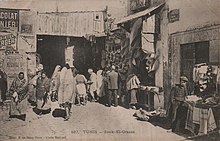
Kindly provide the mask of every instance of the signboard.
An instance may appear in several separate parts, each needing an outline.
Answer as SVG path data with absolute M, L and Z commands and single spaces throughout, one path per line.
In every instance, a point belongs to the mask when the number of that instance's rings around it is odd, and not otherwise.
M 172 23 L 176 21 L 179 21 L 180 13 L 179 9 L 173 9 L 175 10 L 171 10 L 169 13 L 169 17 L 168 15 L 169 21 L 171 23 Z
M 7 46 L 11 46 L 15 44 L 16 42 L 16 37 L 12 34 L 9 34 L 5 35 L 0 35 L 0 49 L 6 47 Z
M 6 33 L 0 33 L 0 50 L 5 50 L 7 46 L 8 47 L 9 47 L 15 50 L 16 50 L 16 36 L 12 35 L 14 34 Z
M 19 23 L 19 12 L 18 10 L 8 9 L 0 9 L 0 30 L 10 29 L 14 31 L 18 31 Z

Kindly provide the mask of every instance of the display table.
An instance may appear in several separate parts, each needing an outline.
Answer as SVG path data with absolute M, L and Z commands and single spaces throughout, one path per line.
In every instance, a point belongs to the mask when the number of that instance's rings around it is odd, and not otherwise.
M 163 102 L 160 99 L 160 95 L 161 97 L 160 93 L 159 95 L 160 91 L 159 87 L 155 86 L 141 86 L 140 89 L 138 97 L 138 104 L 145 109 L 149 111 L 155 110 L 155 104 L 154 106 L 155 102 L 155 96 L 156 96 L 159 102 Z
M 186 101 L 187 102 L 185 102 L 188 107 L 187 116 L 185 127 L 188 130 L 195 134 L 195 129 L 196 125 L 199 125 L 199 129 L 198 133 L 199 135 L 206 134 L 211 131 L 212 131 L 217 128 L 216 122 L 214 117 L 213 110 L 214 107 L 218 107 L 220 105 L 210 105 L 198 103 Z

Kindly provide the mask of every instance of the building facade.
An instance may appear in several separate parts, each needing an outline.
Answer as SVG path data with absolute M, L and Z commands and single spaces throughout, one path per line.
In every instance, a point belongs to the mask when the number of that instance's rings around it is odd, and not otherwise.
M 61 2 L 48 0 L 44 1 L 33 1 L 29 2 L 21 0 L 15 1 L 0 2 L 1 6 L 0 29 L 0 40 L 1 44 L 0 49 L 0 68 L 8 74 L 9 85 L 19 71 L 24 71 L 28 73 L 34 73 L 37 65 L 42 62 L 49 76 L 51 75 L 55 65 L 59 64 L 63 65 L 67 61 L 71 66 L 75 65 L 83 71 L 91 67 L 98 68 L 100 67 L 101 61 L 100 57 L 102 51 L 105 47 L 106 27 L 106 18 L 108 13 L 114 19 L 127 14 L 127 1 L 124 0 L 116 2 L 116 6 L 114 1 L 110 2 L 96 1 L 100 3 L 92 3 L 88 0 L 80 1 L 71 1 L 65 0 Z M 116 10 L 121 14 L 119 15 L 114 12 Z M 73 65 L 73 59 L 77 63 Z
M 142 37 L 139 45 L 146 54 L 151 54 L 153 58 L 158 60 L 156 66 L 154 77 L 155 86 L 163 87 L 164 93 L 164 105 L 166 106 L 169 100 L 169 95 L 171 87 L 177 83 L 179 83 L 179 77 L 183 75 L 187 76 L 192 83 L 193 68 L 194 64 L 203 63 L 218 65 L 220 64 L 219 51 L 220 48 L 219 43 L 219 37 L 220 33 L 219 28 L 220 21 L 217 15 L 220 12 L 218 8 L 220 3 L 220 0 L 212 1 L 199 0 L 193 1 L 158 0 L 129 0 L 130 6 L 130 15 L 116 23 L 123 28 L 127 29 L 128 32 L 132 33 L 130 29 L 135 26 L 134 22 L 139 19 L 143 20 L 140 24 L 141 29 L 138 34 Z M 130 40 L 134 37 L 130 36 Z
M 180 1 L 169 0 L 167 3 L 167 8 L 168 17 L 167 24 L 164 25 L 167 30 L 168 34 L 168 41 L 166 38 L 168 50 L 165 51 L 168 56 L 164 56 L 163 60 L 168 60 L 164 62 L 163 77 L 164 87 L 168 89 L 165 92 L 169 93 L 170 88 L 176 83 L 179 83 L 179 76 L 183 75 L 187 76 L 192 86 L 193 80 L 193 65 L 201 63 L 206 63 L 210 65 L 220 65 L 220 57 L 219 59 L 220 51 L 219 39 L 220 33 L 220 21 L 217 15 L 220 12 L 218 8 L 220 4 L 220 0 L 212 1 L 199 0 L 193 1 Z

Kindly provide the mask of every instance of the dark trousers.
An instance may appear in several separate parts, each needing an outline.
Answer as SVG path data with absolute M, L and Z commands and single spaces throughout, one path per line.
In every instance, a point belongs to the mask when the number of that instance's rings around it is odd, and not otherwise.
M 3 91 L 0 89 L 1 100 L 4 101 L 6 100 L 6 91 Z
M 181 131 L 184 129 L 185 123 L 187 113 L 187 109 L 184 105 L 183 107 L 184 103 L 185 102 L 179 101 L 175 101 L 172 103 L 172 107 L 173 115 L 171 123 L 172 125 L 171 124 L 172 131 L 180 132 Z
M 111 89 L 113 90 L 109 90 L 108 93 L 108 106 L 111 106 L 112 104 L 112 98 L 114 101 L 114 105 L 115 107 L 118 106 L 118 102 L 117 93 L 117 89 Z

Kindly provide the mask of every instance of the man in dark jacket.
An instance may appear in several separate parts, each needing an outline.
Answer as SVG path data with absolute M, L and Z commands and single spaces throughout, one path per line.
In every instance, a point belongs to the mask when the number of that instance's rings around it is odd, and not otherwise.
M 183 76 L 181 76 L 180 79 L 180 84 L 176 84 L 171 90 L 170 96 L 171 104 L 172 119 L 171 124 L 173 132 L 176 128 L 178 131 L 179 127 L 178 122 L 180 125 L 180 119 L 178 119 L 177 113 L 182 106 L 183 108 L 183 104 L 185 100 L 185 98 L 188 94 L 187 86 L 186 84 L 188 81 L 187 77 Z
M 108 75 L 108 91 L 109 89 L 108 96 L 108 106 L 111 107 L 112 101 L 112 97 L 114 100 L 114 106 L 117 107 L 118 105 L 118 93 L 117 95 L 118 89 L 118 77 L 119 77 L 117 72 L 114 70 L 116 69 L 115 66 L 112 66 L 112 70 Z

